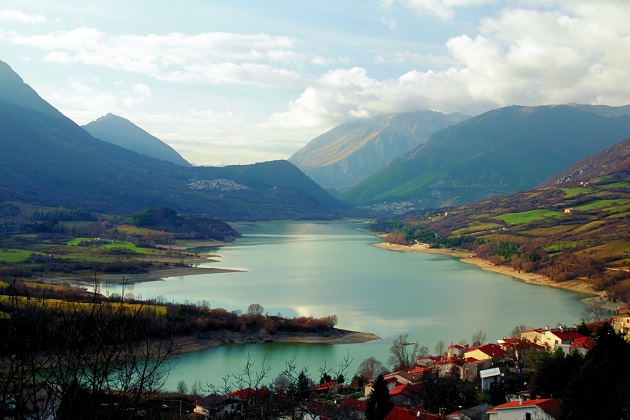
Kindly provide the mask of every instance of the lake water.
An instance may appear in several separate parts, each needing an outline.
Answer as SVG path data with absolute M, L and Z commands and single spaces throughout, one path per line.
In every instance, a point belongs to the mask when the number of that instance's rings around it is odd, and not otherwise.
M 319 367 L 336 368 L 346 356 L 354 361 L 344 376 L 353 376 L 359 363 L 371 355 L 386 364 L 390 344 L 400 333 L 409 333 L 409 339 L 427 347 L 432 352 L 439 339 L 447 345 L 465 339 L 470 343 L 472 334 L 480 329 L 487 332 L 487 342 L 508 335 L 517 324 L 538 327 L 560 323 L 571 324 L 580 322 L 584 307 L 577 293 L 526 284 L 509 276 L 488 272 L 450 257 L 418 253 L 388 251 L 372 246 L 379 238 L 358 229 L 365 224 L 345 222 L 265 222 L 233 225 L 243 236 L 230 246 L 195 250 L 215 256 L 220 262 L 208 263 L 211 267 L 237 269 L 241 272 L 175 277 L 161 281 L 133 285 L 132 291 L 147 299 L 162 295 L 169 301 L 196 303 L 207 299 L 211 307 L 245 311 L 250 303 L 260 303 L 269 314 L 291 317 L 298 315 L 320 317 L 337 314 L 340 328 L 376 333 L 382 340 L 363 344 L 343 345 L 306 345 L 288 344 L 232 345 L 201 351 L 181 357 L 169 377 L 166 388 L 173 390 L 181 379 L 190 385 L 197 380 L 218 385 L 226 374 L 242 371 L 248 358 L 254 362 L 254 370 L 260 370 L 262 363 L 272 368 L 265 383 L 271 382 L 285 367 L 285 362 L 292 360 L 299 368 L 306 367 L 314 381 L 319 379 Z

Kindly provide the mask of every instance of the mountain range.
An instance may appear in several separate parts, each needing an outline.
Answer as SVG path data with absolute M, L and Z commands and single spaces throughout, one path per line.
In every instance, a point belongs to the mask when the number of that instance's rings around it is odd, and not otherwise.
M 288 159 L 319 184 L 325 188 L 341 191 L 348 189 L 376 172 L 392 160 L 413 149 L 427 140 L 430 135 L 446 127 L 463 121 L 470 117 L 459 113 L 445 114 L 428 110 L 406 113 L 396 113 L 379 116 L 366 120 L 355 121 L 343 124 L 315 138 Z
M 563 169 L 630 136 L 630 109 L 626 107 L 605 107 L 581 105 L 532 106 L 512 106 L 493 110 L 442 130 L 432 135 L 426 142 L 394 161 L 341 196 L 342 200 L 355 204 L 367 204 L 410 200 L 419 208 L 432 208 L 474 201 L 530 188 Z
M 193 166 L 171 147 L 159 139 L 145 131 L 127 119 L 109 113 L 102 117 L 81 127 L 97 139 L 120 146 L 126 149 L 158 159 L 184 166 Z
M 331 196 L 288 161 L 275 161 L 256 164 L 221 167 L 196 167 L 184 166 L 142 155 L 113 144 L 97 139 L 46 102 L 6 64 L 0 62 L 0 147 L 0 201 L 17 200 L 45 206 L 60 206 L 98 212 L 129 214 L 155 206 L 167 206 L 181 213 L 207 214 L 230 220 L 251 220 L 319 218 L 338 217 L 347 207 Z

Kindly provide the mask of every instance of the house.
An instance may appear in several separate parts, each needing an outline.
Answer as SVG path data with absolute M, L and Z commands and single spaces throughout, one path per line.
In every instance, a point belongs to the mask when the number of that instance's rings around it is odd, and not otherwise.
M 228 418 L 242 411 L 242 402 L 235 397 L 215 394 L 210 394 L 205 397 L 197 399 L 195 402 L 195 407 L 193 413 L 202 418 Z
M 391 392 L 395 388 L 401 385 L 405 385 L 414 383 L 420 381 L 422 378 L 424 369 L 420 372 L 417 368 L 409 372 L 400 371 L 385 375 L 384 379 L 387 385 L 388 391 Z M 368 383 L 365 387 L 364 392 L 364 396 L 369 397 L 373 390 L 373 383 Z M 431 368 L 424 368 L 429 369 Z
M 405 385 L 400 385 L 391 390 L 389 394 L 392 402 L 396 405 L 408 405 L 416 403 L 419 397 L 419 387 L 410 383 Z
M 511 351 L 514 347 L 521 339 L 519 338 L 505 338 L 504 336 L 504 338 L 497 340 L 497 344 L 504 350 L 509 353 L 511 352 Z
M 612 327 L 617 333 L 625 336 L 626 340 L 630 339 L 630 334 L 627 333 L 630 332 L 630 307 L 626 307 L 622 308 L 618 308 L 616 312 L 612 317 L 611 322 Z
M 499 368 L 492 368 L 490 369 L 486 369 L 479 372 L 479 375 L 481 379 L 481 389 L 484 391 L 488 391 L 493 383 L 501 383 L 502 377 L 501 372 Z
M 532 351 L 542 351 L 546 350 L 545 346 L 528 341 L 522 341 L 514 345 L 514 353 L 515 357 L 518 362 L 523 363 L 526 358 L 528 353 Z
M 561 408 L 562 400 L 550 398 L 548 399 L 523 400 L 513 401 L 503 404 L 497 406 L 492 409 L 487 411 L 487 420 L 511 420 L 515 419 L 534 420 L 554 420 L 559 418 L 561 414 Z
M 327 394 L 333 392 L 338 388 L 337 383 L 336 381 L 332 381 L 330 382 L 322 383 L 316 387 L 316 391 L 321 394 Z
M 430 367 L 443 360 L 444 359 L 440 356 L 432 356 L 428 355 L 417 359 L 416 364 L 417 367 Z
M 528 341 L 533 343 L 537 343 L 541 342 L 542 338 L 542 333 L 543 329 L 541 328 L 536 328 L 532 329 L 529 329 L 522 332 L 521 331 L 520 337 L 522 341 Z
M 494 363 L 498 362 L 506 358 L 507 352 L 500 347 L 499 345 L 495 344 L 484 344 L 479 346 L 466 349 L 464 355 L 467 359 L 471 357 L 481 361 L 489 360 Z
M 459 359 L 450 359 L 444 360 L 438 364 L 439 369 L 439 373 L 441 377 L 448 376 L 450 375 L 462 379 L 462 374 L 463 368 L 466 363 L 465 359 L 457 358 Z
M 461 358 L 465 357 L 464 356 L 465 351 L 468 347 L 467 345 L 451 344 L 447 349 L 446 355 L 446 359 Z
M 593 349 L 594 345 L 596 344 L 596 340 L 591 337 L 582 337 L 575 339 L 571 346 L 571 351 L 576 351 L 583 355 L 584 355 L 588 352 Z
M 553 351 L 557 348 L 561 348 L 568 354 L 570 351 L 571 346 L 575 340 L 583 336 L 574 328 L 566 328 L 562 326 L 558 328 L 546 329 L 541 332 L 541 344 L 545 346 Z
M 465 359 L 465 363 L 461 371 L 461 376 L 462 375 L 460 379 L 468 381 L 476 381 L 478 377 L 480 371 L 491 367 L 492 363 L 490 360 L 479 360 L 469 357 Z
M 445 417 L 446 420 L 486 420 L 486 412 L 494 407 L 487 404 L 482 404 L 477 406 L 459 410 L 450 414 Z

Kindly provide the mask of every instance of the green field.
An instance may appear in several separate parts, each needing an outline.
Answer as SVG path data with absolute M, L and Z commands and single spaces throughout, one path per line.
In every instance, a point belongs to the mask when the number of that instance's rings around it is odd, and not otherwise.
M 120 241 L 122 242 L 114 241 L 105 241 L 97 240 L 89 238 L 75 238 L 65 243 L 70 246 L 77 246 L 81 243 L 88 243 L 88 246 L 98 248 L 109 250 L 122 250 L 130 252 L 139 253 L 144 253 L 153 252 L 153 250 L 149 248 L 142 248 L 137 246 L 130 242 Z
M 577 187 L 573 188 L 559 188 L 565 193 L 565 197 L 568 198 L 574 197 L 581 194 L 586 194 L 591 192 L 592 191 L 590 188 L 584 187 Z
M 16 249 L 10 249 L 6 250 L 0 251 L 0 261 L 3 261 L 5 263 L 18 263 L 26 261 L 33 253 L 32 251 Z
M 475 223 L 471 225 L 461 229 L 456 230 L 452 232 L 455 235 L 459 235 L 469 233 L 473 233 L 485 231 L 495 229 L 502 227 L 502 225 L 497 223 L 491 223 Z
M 584 204 L 574 207 L 577 210 L 585 211 L 592 210 L 600 209 L 613 208 L 622 206 L 626 205 L 630 203 L 630 199 L 614 199 L 612 200 L 597 200 Z
M 561 213 L 551 210 L 539 209 L 541 210 L 533 210 L 517 213 L 508 213 L 495 217 L 495 219 L 501 220 L 508 224 L 522 224 L 530 222 L 536 220 L 548 217 L 552 217 L 560 215 Z

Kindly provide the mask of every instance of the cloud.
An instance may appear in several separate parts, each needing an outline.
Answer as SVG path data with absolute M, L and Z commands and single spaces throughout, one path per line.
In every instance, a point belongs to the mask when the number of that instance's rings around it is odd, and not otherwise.
M 444 21 L 452 19 L 455 16 L 457 8 L 476 6 L 494 2 L 496 0 L 398 0 L 403 6 L 415 11 L 417 14 L 424 14 L 427 12 L 435 15 Z M 391 3 L 396 0 L 392 0 Z
M 16 45 L 41 49 L 47 51 L 46 60 L 64 63 L 80 63 L 147 75 L 157 79 L 175 82 L 221 84 L 228 83 L 264 86 L 296 86 L 301 76 L 289 67 L 304 60 L 304 55 L 296 51 L 296 39 L 284 36 L 272 36 L 263 34 L 249 35 L 215 32 L 188 35 L 180 33 L 139 35 L 113 35 L 91 28 L 82 27 L 67 31 L 59 31 L 42 35 L 23 36 L 13 35 L 12 42 Z
M 44 16 L 37 14 L 28 14 L 18 10 L 12 9 L 2 9 L 0 12 L 0 21 L 16 22 L 30 24 L 37 24 L 47 22 Z
M 626 23 L 630 20 L 630 9 L 615 0 L 593 3 L 578 0 L 568 3 L 559 2 L 555 9 L 516 8 L 505 9 L 496 16 L 481 21 L 476 36 L 462 35 L 453 37 L 445 43 L 449 56 L 426 58 L 409 50 L 398 57 L 402 62 L 427 61 L 444 65 L 433 70 L 410 70 L 395 78 L 380 80 L 370 77 L 366 68 L 339 69 L 324 74 L 291 103 L 286 111 L 272 115 L 269 122 L 271 126 L 291 127 L 320 125 L 329 127 L 354 117 L 365 117 L 384 112 L 401 112 L 428 108 L 448 112 L 458 111 L 475 114 L 494 108 L 514 104 L 528 105 L 577 102 L 595 104 L 622 105 L 630 103 L 630 86 L 627 81 L 630 64 L 630 31 Z M 445 1 L 440 4 L 462 5 L 466 2 Z

